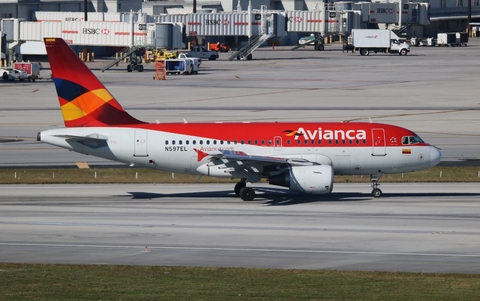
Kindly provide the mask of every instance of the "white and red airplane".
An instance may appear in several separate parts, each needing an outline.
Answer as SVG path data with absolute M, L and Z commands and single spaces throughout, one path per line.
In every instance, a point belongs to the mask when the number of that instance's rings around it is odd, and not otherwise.
M 434 166 L 440 162 L 442 155 L 436 147 L 426 143 L 416 133 L 404 128 L 387 124 L 360 122 L 285 122 L 179 123 L 148 123 L 140 121 L 129 115 L 103 85 L 61 38 L 45 38 L 45 43 L 64 121 L 66 128 L 46 130 L 38 134 L 37 140 L 80 153 L 87 154 L 136 166 L 181 173 L 240 179 L 233 190 L 244 200 L 254 200 L 255 194 L 251 184 L 266 178 L 270 184 L 288 187 L 292 191 L 310 194 L 326 194 L 332 192 L 334 175 L 370 175 L 374 197 L 380 197 L 383 193 L 378 187 L 378 180 L 381 175 L 417 171 Z

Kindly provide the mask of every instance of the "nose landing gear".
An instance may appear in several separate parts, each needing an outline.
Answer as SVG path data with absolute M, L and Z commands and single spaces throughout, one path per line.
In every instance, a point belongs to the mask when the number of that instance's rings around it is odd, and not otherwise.
M 378 198 L 382 196 L 382 190 L 377 187 L 381 185 L 378 182 L 378 181 L 382 175 L 383 174 L 372 174 L 370 177 L 370 179 L 372 183 L 371 188 L 372 186 L 372 195 L 376 198 Z

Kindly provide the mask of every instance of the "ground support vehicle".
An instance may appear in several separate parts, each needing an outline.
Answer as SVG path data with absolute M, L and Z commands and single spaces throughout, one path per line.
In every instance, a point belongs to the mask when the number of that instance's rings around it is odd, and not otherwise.
M 3 80 L 8 81 L 18 80 L 23 81 L 29 77 L 25 71 L 25 70 L 11 68 L 9 67 L 2 67 L 4 68 L 0 68 L 0 76 L 1 76 Z
M 175 59 L 171 59 L 165 60 L 165 66 L 166 74 L 198 74 L 198 62 L 188 58 L 179 58 Z
M 190 52 L 188 52 L 191 56 L 196 57 L 202 59 L 215 60 L 219 58 L 219 56 L 218 52 L 214 51 L 211 51 L 206 48 L 202 46 L 195 46 L 197 47 L 193 47 Z
M 406 55 L 410 50 L 410 45 L 400 40 L 398 36 L 390 30 L 376 29 L 353 29 L 351 36 L 351 44 L 353 45 L 354 51 L 358 51 L 362 56 L 368 56 L 370 52 L 379 53 L 397 53 L 402 56 Z
M 198 66 L 198 68 L 200 67 L 201 63 L 201 59 L 196 57 L 194 57 L 189 53 L 179 53 L 178 56 L 179 59 L 187 59 L 192 60 L 194 65 Z
M 227 45 L 224 43 L 216 42 L 218 43 L 214 43 L 210 44 L 210 50 L 218 52 L 226 52 L 230 51 L 231 48 Z
M 322 51 L 324 50 L 324 46 L 323 42 L 324 38 L 320 35 L 316 34 L 318 35 L 312 33 L 310 36 L 303 37 L 299 39 L 298 43 L 299 44 L 291 49 L 295 50 L 305 46 L 313 45 L 315 50 Z
M 426 38 L 412 37 L 410 40 L 410 44 L 413 46 L 435 46 L 436 44 L 436 39 L 432 37 L 430 38 Z
M 32 81 L 34 82 L 35 80 L 40 78 L 40 76 L 41 64 L 37 62 L 17 62 L 13 64 L 13 69 L 22 70 L 24 70 L 27 75 L 27 78 L 26 78 L 29 82 Z

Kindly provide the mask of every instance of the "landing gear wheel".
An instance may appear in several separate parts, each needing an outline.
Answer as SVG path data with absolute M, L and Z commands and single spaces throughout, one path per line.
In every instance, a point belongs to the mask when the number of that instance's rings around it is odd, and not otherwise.
M 374 188 L 372 191 L 372 195 L 376 198 L 377 198 L 381 197 L 382 193 L 382 191 L 378 188 Z
M 138 65 L 137 69 L 139 73 L 140 72 L 143 72 L 144 70 L 144 69 L 143 65 Z
M 237 183 L 234 188 L 235 194 L 238 196 L 240 196 L 240 190 L 245 187 L 246 187 L 246 182 L 242 181 L 238 183 Z
M 255 191 L 250 187 L 244 187 L 240 189 L 239 194 L 240 198 L 245 201 L 252 201 L 255 197 Z
M 372 189 L 372 195 L 376 198 L 378 198 L 382 196 L 382 191 L 377 187 L 381 184 L 378 183 L 378 181 L 382 175 L 383 174 L 372 174 L 370 177 L 370 179 L 372 183 L 371 185 Z

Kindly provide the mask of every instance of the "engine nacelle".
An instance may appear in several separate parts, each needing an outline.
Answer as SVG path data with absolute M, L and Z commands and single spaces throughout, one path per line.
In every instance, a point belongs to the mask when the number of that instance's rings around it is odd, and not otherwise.
M 269 182 L 271 185 L 275 185 L 287 187 L 292 191 L 313 194 L 327 194 L 331 192 L 333 187 L 334 174 L 333 165 L 313 165 L 311 166 L 293 166 L 285 173 L 275 176 L 269 177 Z

